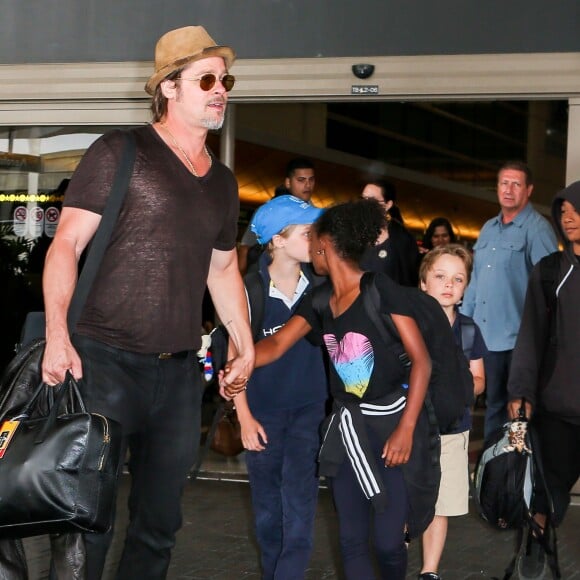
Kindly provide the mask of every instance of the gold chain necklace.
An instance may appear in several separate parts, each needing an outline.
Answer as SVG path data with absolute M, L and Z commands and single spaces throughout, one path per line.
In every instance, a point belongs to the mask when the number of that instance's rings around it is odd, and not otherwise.
M 195 168 L 191 160 L 183 148 L 179 144 L 174 136 L 165 123 L 164 121 L 159 124 L 164 128 L 168 135 L 173 145 L 180 151 L 188 165 L 191 172 L 195 177 L 200 177 Z M 207 145 L 204 145 L 204 152 L 207 157 L 209 162 L 209 166 L 208 171 L 212 166 L 212 158 L 207 149 Z

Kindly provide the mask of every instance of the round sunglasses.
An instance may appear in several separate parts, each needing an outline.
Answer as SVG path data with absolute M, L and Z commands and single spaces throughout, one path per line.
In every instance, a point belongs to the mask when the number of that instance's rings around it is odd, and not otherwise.
M 223 77 L 219 78 L 213 73 L 207 73 L 198 78 L 190 78 L 180 77 L 174 80 L 199 81 L 201 89 L 206 92 L 211 90 L 215 85 L 218 80 L 228 93 L 233 87 L 235 83 L 235 76 L 226 73 Z

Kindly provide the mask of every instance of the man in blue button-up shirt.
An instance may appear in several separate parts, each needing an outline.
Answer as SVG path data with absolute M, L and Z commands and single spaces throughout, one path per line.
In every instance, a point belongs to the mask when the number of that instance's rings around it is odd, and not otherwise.
M 489 353 L 484 359 L 486 374 L 486 411 L 484 432 L 485 438 L 507 420 L 507 382 L 512 351 L 514 347 L 522 314 L 528 278 L 534 265 L 543 257 L 557 249 L 556 237 L 550 223 L 535 210 L 529 202 L 533 187 L 531 171 L 523 162 L 507 162 L 498 172 L 497 194 L 501 209 L 499 215 L 485 222 L 474 248 L 474 267 L 470 284 L 466 291 L 461 311 L 474 319 L 482 331 Z

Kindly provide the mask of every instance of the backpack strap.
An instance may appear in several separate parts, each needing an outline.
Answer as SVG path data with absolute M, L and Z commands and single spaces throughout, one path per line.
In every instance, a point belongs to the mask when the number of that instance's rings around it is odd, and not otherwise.
M 259 271 L 252 271 L 244 276 L 244 282 L 248 298 L 249 305 L 249 309 L 251 317 L 250 325 L 254 342 L 258 340 L 263 321 L 265 308 L 265 292 L 263 280 Z
M 361 292 L 364 309 L 371 322 L 378 332 L 385 345 L 395 352 L 401 363 L 407 369 L 410 365 L 410 361 L 408 356 L 404 349 L 399 333 L 390 315 L 383 316 L 380 311 L 381 299 L 379 291 L 376 285 L 376 280 L 375 273 L 371 272 L 365 272 L 361 279 Z
M 266 291 L 263 279 L 259 270 L 253 270 L 245 275 L 243 280 L 247 293 L 251 318 L 250 323 L 254 342 L 258 341 L 264 318 Z M 303 267 L 302 270 L 309 282 L 308 292 L 310 288 L 317 283 L 316 278 L 322 278 L 315 275 L 311 268 Z M 330 299 L 331 288 L 329 288 L 328 295 Z M 319 303 L 323 298 L 319 296 Z M 309 267 L 309 264 L 304 265 Z M 325 303 L 328 304 L 328 299 Z
M 378 332 L 385 345 L 396 354 L 402 366 L 404 367 L 407 374 L 410 372 L 411 362 L 404 348 L 398 331 L 390 315 L 382 315 L 380 308 L 381 301 L 379 291 L 376 285 L 376 280 L 375 273 L 369 272 L 365 272 L 361 280 L 361 291 L 364 309 L 370 320 Z M 428 390 L 425 397 L 424 405 L 427 412 L 428 420 L 432 430 L 438 433 L 439 427 L 435 410 Z M 433 460 L 439 460 L 438 454 L 433 456 Z
M 475 323 L 473 319 L 458 312 L 459 315 L 461 347 L 468 362 L 471 360 L 471 354 L 473 349 L 475 337 Z

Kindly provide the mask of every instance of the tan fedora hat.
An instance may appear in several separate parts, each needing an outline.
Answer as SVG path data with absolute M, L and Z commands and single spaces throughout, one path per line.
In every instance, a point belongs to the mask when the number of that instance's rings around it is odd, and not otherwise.
M 165 78 L 173 72 L 191 62 L 205 58 L 216 56 L 222 57 L 229 70 L 235 59 L 235 52 L 228 46 L 218 46 L 202 26 L 187 26 L 167 32 L 157 42 L 155 52 L 155 71 L 145 85 L 145 89 L 149 94 L 153 95 L 158 84 Z

